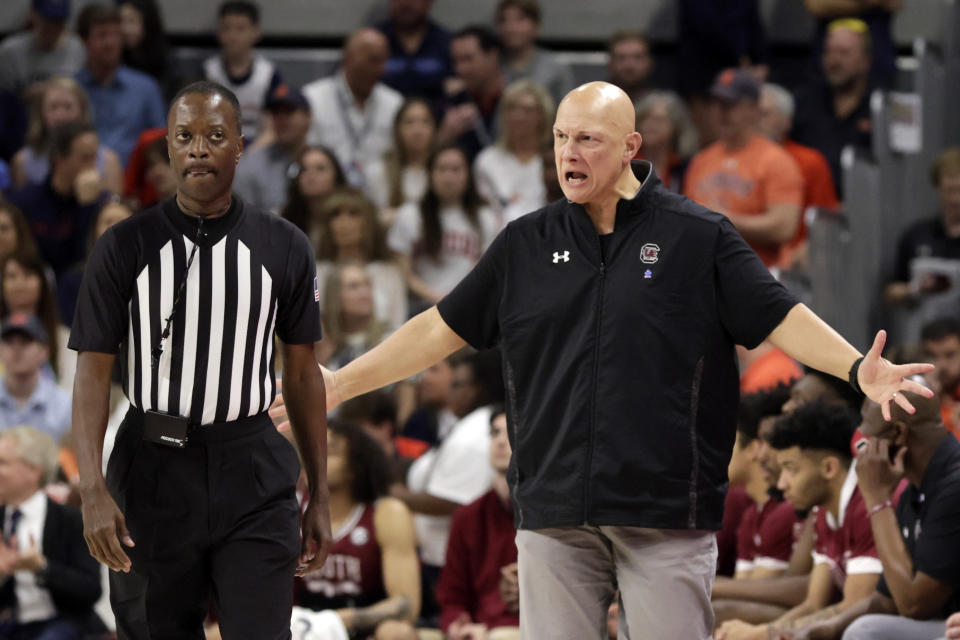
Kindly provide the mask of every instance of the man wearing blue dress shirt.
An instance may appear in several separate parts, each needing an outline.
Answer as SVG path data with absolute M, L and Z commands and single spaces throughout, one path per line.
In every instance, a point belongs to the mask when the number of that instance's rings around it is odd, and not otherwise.
M 146 129 L 166 126 L 165 106 L 159 86 L 155 80 L 148 75 L 121 65 L 122 47 L 119 11 L 113 6 L 94 4 L 84 8 L 77 19 L 77 30 L 85 45 L 87 57 L 86 66 L 76 74 L 77 81 L 86 91 L 92 104 L 94 125 L 103 144 L 116 152 L 125 166 L 141 132 Z

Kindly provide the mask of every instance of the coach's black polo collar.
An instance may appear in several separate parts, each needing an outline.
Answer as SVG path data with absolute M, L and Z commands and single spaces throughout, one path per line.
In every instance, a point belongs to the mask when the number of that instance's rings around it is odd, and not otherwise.
M 651 162 L 646 160 L 632 160 L 631 167 L 641 186 L 632 198 L 621 198 L 617 205 L 617 217 L 622 213 L 628 215 L 635 215 L 643 212 L 650 205 L 650 196 L 661 183 L 654 170 Z M 585 212 L 584 205 L 567 200 L 570 207 Z
M 217 243 L 233 229 L 242 217 L 244 208 L 242 200 L 234 195 L 229 209 L 226 214 L 217 218 L 204 220 L 203 224 L 202 235 L 199 241 L 200 246 L 211 246 Z M 173 198 L 163 203 L 163 210 L 169 222 L 181 233 L 193 241 L 196 236 L 199 219 L 183 212 Z
M 622 198 L 618 201 L 614 232 L 616 232 L 621 217 L 629 217 L 643 214 L 653 206 L 653 195 L 661 183 L 654 170 L 651 162 L 644 160 L 632 160 L 631 167 L 641 186 L 632 198 Z M 567 211 L 571 212 L 576 225 L 586 233 L 596 234 L 596 229 L 586 210 L 583 205 L 567 200 Z

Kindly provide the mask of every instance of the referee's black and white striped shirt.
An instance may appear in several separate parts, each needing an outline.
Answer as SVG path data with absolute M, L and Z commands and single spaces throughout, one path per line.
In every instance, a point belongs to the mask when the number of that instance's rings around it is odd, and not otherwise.
M 198 249 L 155 375 L 151 357 L 171 308 L 196 236 L 197 221 L 181 212 L 171 199 L 110 228 L 98 242 L 86 266 L 69 343 L 70 349 L 118 354 L 121 362 L 125 395 L 135 407 L 188 417 L 196 424 L 230 421 L 260 413 L 270 405 L 276 391 L 273 331 L 287 344 L 308 344 L 320 339 L 320 317 L 314 253 L 302 231 L 276 215 L 254 211 L 235 196 L 229 212 L 220 218 L 204 222 Z

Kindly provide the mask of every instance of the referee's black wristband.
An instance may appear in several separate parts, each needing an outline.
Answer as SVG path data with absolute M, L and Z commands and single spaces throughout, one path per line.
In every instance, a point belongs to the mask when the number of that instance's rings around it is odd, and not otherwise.
M 858 382 L 858 374 L 860 366 L 865 356 L 861 356 L 854 362 L 849 371 L 848 378 L 849 383 L 858 394 L 865 395 Z

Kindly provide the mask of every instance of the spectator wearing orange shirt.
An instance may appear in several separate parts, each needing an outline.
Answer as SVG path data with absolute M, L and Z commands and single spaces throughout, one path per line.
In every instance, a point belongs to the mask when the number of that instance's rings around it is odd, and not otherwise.
M 692 159 L 685 181 L 685 195 L 701 204 L 726 215 L 767 266 L 774 266 L 780 258 L 781 248 L 792 240 L 798 227 L 803 196 L 803 180 L 796 163 L 782 148 L 762 135 L 758 130 L 760 82 L 748 72 L 740 69 L 728 69 L 721 73 L 711 89 L 712 114 L 716 121 L 719 139 Z
M 941 404 L 941 415 L 946 428 L 960 440 L 960 320 L 952 316 L 938 319 L 931 322 L 922 328 L 921 345 L 927 357 L 937 368 L 928 374 L 928 382 L 934 390 L 939 393 Z
M 792 127 L 795 108 L 795 100 L 788 90 L 778 85 L 767 83 L 762 86 L 759 104 L 760 112 L 759 127 L 761 132 L 771 140 L 784 148 L 796 162 L 803 178 L 803 198 L 801 210 L 805 211 L 810 207 L 829 209 L 839 208 L 839 202 L 827 159 L 818 150 L 798 143 L 786 137 Z M 807 229 L 801 214 L 797 233 L 783 251 L 780 266 L 789 267 L 798 262 L 805 262 Z
M 738 346 L 737 353 L 740 366 L 740 387 L 742 395 L 768 390 L 782 383 L 790 384 L 802 377 L 804 373 L 799 364 L 789 356 L 769 342 L 765 341 L 756 348 L 751 350 Z

